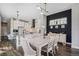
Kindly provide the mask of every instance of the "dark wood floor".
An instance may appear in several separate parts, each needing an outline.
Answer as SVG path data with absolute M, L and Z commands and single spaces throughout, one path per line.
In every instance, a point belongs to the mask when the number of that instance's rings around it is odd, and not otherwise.
M 71 48 L 69 45 L 65 45 L 65 46 L 61 44 L 58 44 L 59 48 L 56 54 L 54 54 L 54 56 L 79 56 L 79 49 Z M 12 49 L 12 50 L 8 51 L 8 53 L 7 52 L 3 54 L 1 54 L 2 56 L 9 56 L 10 54 L 11 56 L 23 56 L 24 54 L 22 47 L 20 47 L 18 51 L 16 49 Z M 11 46 L 10 43 L 9 44 L 7 42 L 3 42 L 3 43 L 1 42 L 2 44 L 0 44 L 0 49 L 2 46 L 6 46 L 6 43 L 8 47 L 9 45 Z M 46 55 L 46 52 L 41 52 L 42 55 L 44 55 L 44 56 L 48 56 Z M 52 56 L 52 54 L 51 53 L 49 53 L 49 56 Z M 10 51 L 11 51 L 11 52 Z M 10 52 L 10 53 L 9 52 Z M 9 54 L 8 53 L 9 53 Z M 12 55 L 11 54 L 12 54 Z
M 56 56 L 79 56 L 79 49 L 72 48 L 68 45 L 65 45 L 65 46 L 61 44 L 58 44 L 59 48 L 56 54 L 53 55 Z M 45 56 L 47 56 L 45 52 L 43 52 L 41 53 Z M 51 55 L 53 54 L 49 53 L 50 56 L 53 56 Z

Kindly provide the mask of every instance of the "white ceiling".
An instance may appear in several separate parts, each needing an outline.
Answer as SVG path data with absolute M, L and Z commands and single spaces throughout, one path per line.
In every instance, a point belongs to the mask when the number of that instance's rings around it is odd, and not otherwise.
M 40 15 L 40 10 L 37 9 L 37 5 L 38 7 L 39 3 L 0 3 L 0 12 L 3 16 L 8 18 L 12 17 L 16 17 L 16 11 L 19 10 L 20 12 L 19 11 L 20 16 L 18 16 L 22 19 L 28 20 L 32 19 L 36 18 L 35 19 L 39 17 Z M 70 6 L 74 5 L 72 3 L 68 4 L 70 3 L 48 3 L 47 6 L 47 10 L 49 11 L 48 14 L 52 14 L 66 9 L 70 8 Z M 43 4 L 42 3 L 42 5 L 43 5 Z

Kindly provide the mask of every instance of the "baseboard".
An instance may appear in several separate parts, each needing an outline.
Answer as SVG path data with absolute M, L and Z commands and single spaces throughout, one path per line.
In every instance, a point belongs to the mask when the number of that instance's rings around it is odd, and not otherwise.
M 72 48 L 74 48 L 79 49 L 79 47 L 77 46 L 72 46 Z
M 66 44 L 71 45 L 71 43 L 67 42 L 66 43 Z M 63 42 L 58 42 L 61 43 Z

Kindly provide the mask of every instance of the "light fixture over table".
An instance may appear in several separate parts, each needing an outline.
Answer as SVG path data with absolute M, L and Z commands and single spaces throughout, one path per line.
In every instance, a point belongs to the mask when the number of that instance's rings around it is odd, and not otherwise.
M 47 3 L 42 4 L 44 5 L 44 7 L 38 6 L 37 9 L 41 10 L 41 11 L 40 15 L 41 14 L 47 15 L 48 11 L 47 10 Z

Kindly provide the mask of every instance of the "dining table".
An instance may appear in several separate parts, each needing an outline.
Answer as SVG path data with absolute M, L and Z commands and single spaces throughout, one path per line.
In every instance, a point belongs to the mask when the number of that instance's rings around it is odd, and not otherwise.
M 43 47 L 48 44 L 49 41 L 50 40 L 41 36 L 37 36 L 29 39 L 28 38 L 29 43 L 36 48 L 37 52 L 37 55 L 40 56 L 41 56 L 41 51 L 42 47 Z

